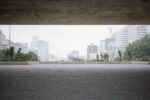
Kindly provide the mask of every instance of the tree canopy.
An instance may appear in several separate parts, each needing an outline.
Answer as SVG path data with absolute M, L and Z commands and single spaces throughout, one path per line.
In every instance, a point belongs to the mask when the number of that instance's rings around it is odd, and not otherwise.
M 131 44 L 129 44 L 124 53 L 124 58 L 127 60 L 135 60 L 146 61 L 150 61 L 150 35 L 147 35 L 141 39 L 136 41 Z
M 14 47 L 10 47 L 9 49 L 3 50 L 0 51 L 0 61 L 38 61 L 38 56 L 33 52 L 29 52 L 26 54 L 25 54 L 21 52 L 21 48 L 19 48 L 17 52 L 14 52 Z

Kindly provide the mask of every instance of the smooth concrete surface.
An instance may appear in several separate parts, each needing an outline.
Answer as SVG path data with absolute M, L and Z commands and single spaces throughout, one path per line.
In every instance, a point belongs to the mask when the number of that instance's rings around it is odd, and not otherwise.
M 150 100 L 150 65 L 144 64 L 41 64 L 37 65 L 0 65 L 0 100 Z
M 150 24 L 150 9 L 149 4 L 150 6 L 150 0 L 0 0 L 0 24 L 68 24 L 93 24 L 144 24 Z

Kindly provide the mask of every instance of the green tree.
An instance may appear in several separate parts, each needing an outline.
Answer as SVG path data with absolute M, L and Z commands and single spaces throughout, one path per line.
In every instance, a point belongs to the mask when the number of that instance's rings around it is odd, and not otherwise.
M 24 55 L 25 54 L 21 53 L 21 48 L 19 48 L 16 55 L 15 56 L 15 60 L 18 61 L 24 61 Z
M 38 61 L 38 57 L 34 52 L 30 52 L 26 55 L 27 57 L 30 61 Z
M 5 56 L 6 52 L 5 50 L 1 50 L 0 53 L 0 61 L 6 61 L 7 59 L 6 54 Z
M 7 50 L 9 51 L 8 55 L 10 56 L 10 60 L 13 61 L 14 59 L 15 52 L 14 51 L 14 47 L 13 46 L 9 48 L 11 49 Z
M 139 60 L 146 61 L 150 61 L 150 35 L 147 35 L 141 39 L 136 41 L 131 44 L 128 45 L 124 53 L 124 59 L 129 60 Z
M 109 54 L 107 54 L 107 56 L 106 60 L 109 61 Z
M 20 47 L 17 52 L 17 53 L 21 53 L 22 49 Z
M 104 55 L 104 61 L 109 61 L 109 56 L 106 52 Z
M 122 59 L 122 53 L 119 49 L 118 53 L 119 57 L 119 61 L 123 60 Z
M 101 57 L 102 62 L 104 60 L 104 56 L 101 52 L 101 56 L 100 54 Z
M 38 57 L 34 52 L 30 52 L 26 54 L 24 54 L 20 52 L 19 51 L 16 55 L 16 61 L 38 61 Z
M 0 53 L 0 61 L 38 61 L 38 57 L 34 52 L 30 52 L 26 54 L 25 54 L 21 52 L 21 48 L 18 49 L 17 53 L 14 52 L 14 47 L 12 47 L 10 48 L 5 50 L 1 50 Z
M 96 58 L 98 62 L 99 60 L 99 55 L 97 53 Z

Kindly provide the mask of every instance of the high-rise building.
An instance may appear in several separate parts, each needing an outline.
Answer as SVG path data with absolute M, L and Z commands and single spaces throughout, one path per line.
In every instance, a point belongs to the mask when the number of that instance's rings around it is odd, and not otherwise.
M 32 51 L 38 55 L 38 40 L 39 42 L 38 36 L 33 36 L 31 43 L 31 51 Z
M 147 28 L 147 33 L 150 34 L 150 25 L 148 25 Z
M 113 37 L 114 42 L 115 54 L 117 57 L 118 53 L 117 53 L 120 49 L 120 51 L 124 52 L 126 48 L 129 44 L 129 43 L 133 43 L 135 41 L 140 39 L 146 35 L 146 34 L 150 34 L 149 33 L 148 29 L 149 25 L 129 25 L 125 27 L 126 28 L 121 29 L 118 31 L 114 32 Z
M 121 50 L 119 51 L 124 52 L 126 48 L 129 44 L 129 43 L 133 43 L 135 41 L 140 39 L 146 35 L 146 34 L 150 34 L 150 25 L 129 25 L 125 27 L 113 33 L 113 34 L 112 38 L 106 38 L 105 40 L 101 40 L 99 46 L 99 54 L 103 53 L 101 54 L 107 53 L 109 54 L 109 58 L 112 58 L 113 59 L 117 57 L 118 55 L 118 51 Z
M 3 50 L 8 48 L 9 46 L 9 42 L 10 41 L 6 40 L 6 37 L 4 33 L 0 30 L 0 50 Z
M 117 31 L 113 34 L 114 46 L 114 47 L 116 50 L 117 52 L 119 50 L 124 51 L 124 50 L 130 42 L 130 40 L 129 42 L 130 36 L 128 28 L 123 28 L 125 29 L 122 29 L 118 31 Z
M 105 46 L 106 42 L 105 40 L 101 40 L 99 44 L 99 54 L 107 52 L 106 51 L 106 44 Z
M 49 47 L 48 49 L 49 45 L 48 42 L 40 40 L 38 42 L 38 55 L 40 60 L 43 61 L 48 61 L 49 59 L 49 52 L 48 54 Z
M 110 59 L 112 59 L 114 55 L 113 51 L 114 53 L 114 42 L 113 38 L 106 38 L 105 40 L 101 40 L 99 44 L 99 55 L 101 55 L 108 54 Z
M 2 43 L 4 42 L 6 38 L 3 32 L 0 30 L 0 44 L 4 44 Z
M 97 58 L 96 57 L 98 53 L 98 49 L 97 45 L 91 44 L 87 46 L 87 60 L 96 60 Z
M 33 36 L 33 38 L 31 44 L 31 51 L 32 51 L 38 55 L 40 61 L 48 61 L 49 59 L 49 52 L 48 54 L 49 50 L 49 46 L 48 42 L 41 40 L 39 40 L 37 36 Z
M 130 25 L 126 27 L 126 29 L 127 27 L 129 31 L 128 32 L 130 37 L 129 42 L 131 43 L 142 38 L 143 37 L 147 34 L 148 34 L 148 28 L 147 30 L 148 25 Z
M 105 41 L 105 50 L 109 50 L 112 45 L 113 41 L 113 38 L 106 38 Z

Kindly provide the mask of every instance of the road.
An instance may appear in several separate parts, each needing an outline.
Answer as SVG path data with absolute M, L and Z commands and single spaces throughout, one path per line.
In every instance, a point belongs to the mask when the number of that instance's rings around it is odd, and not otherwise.
M 40 64 L 38 65 L 0 65 L 0 100 L 150 100 L 150 65 L 142 64 L 44 64 Z

